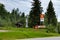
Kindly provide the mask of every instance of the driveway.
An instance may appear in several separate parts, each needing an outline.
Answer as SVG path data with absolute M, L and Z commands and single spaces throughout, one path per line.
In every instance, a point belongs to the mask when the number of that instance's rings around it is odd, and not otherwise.
M 16 39 L 19 40 L 60 40 L 60 37 L 47 37 L 45 38 L 36 38 L 24 39 Z

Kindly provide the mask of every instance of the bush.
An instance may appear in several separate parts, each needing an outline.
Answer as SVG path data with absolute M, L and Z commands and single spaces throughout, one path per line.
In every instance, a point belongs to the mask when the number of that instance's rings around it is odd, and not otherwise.
M 47 27 L 47 32 L 53 32 L 54 34 L 56 27 L 57 26 L 54 26 L 51 24 L 50 23 Z
M 60 25 L 58 23 L 58 32 L 60 35 Z

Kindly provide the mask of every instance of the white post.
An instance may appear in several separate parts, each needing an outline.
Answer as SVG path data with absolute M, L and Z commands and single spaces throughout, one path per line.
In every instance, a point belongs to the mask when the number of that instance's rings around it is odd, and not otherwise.
M 26 28 L 28 28 L 28 14 L 26 17 Z

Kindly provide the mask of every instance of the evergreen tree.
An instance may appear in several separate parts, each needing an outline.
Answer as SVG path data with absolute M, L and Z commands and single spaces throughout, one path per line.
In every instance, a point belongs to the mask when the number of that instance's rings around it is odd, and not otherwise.
M 0 17 L 1 15 L 2 19 L 5 19 L 6 18 L 8 13 L 7 10 L 6 10 L 4 5 L 0 3 Z
M 47 33 L 48 31 L 51 32 L 55 32 L 55 31 L 57 24 L 57 20 L 54 9 L 52 1 L 50 0 L 47 10 L 47 12 L 45 14 L 45 24 L 47 27 Z
M 40 15 L 42 12 L 41 6 L 41 2 L 38 0 L 33 0 L 33 5 L 32 3 L 33 8 L 32 6 L 29 16 L 29 26 L 32 27 L 36 25 L 40 25 Z
M 18 9 L 13 9 L 11 13 L 11 20 L 14 24 L 15 23 L 20 19 L 19 9 L 17 8 Z
M 24 11 L 21 15 L 20 21 L 23 25 L 24 28 L 26 24 L 26 19 Z
M 47 20 L 45 20 L 47 24 L 47 25 L 52 24 L 53 25 L 57 25 L 57 20 L 54 9 L 52 1 L 50 0 L 47 10 L 47 12 L 45 14 L 46 18 L 45 19 Z
M 8 14 L 7 10 L 6 10 L 4 5 L 0 3 L 0 24 L 4 25 L 8 25 L 7 20 L 8 22 Z
M 21 17 L 25 17 L 25 14 L 24 11 L 21 15 Z

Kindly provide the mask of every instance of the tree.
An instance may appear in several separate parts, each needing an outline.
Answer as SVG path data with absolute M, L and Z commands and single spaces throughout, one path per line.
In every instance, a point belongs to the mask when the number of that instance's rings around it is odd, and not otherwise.
M 21 15 L 21 17 L 25 17 L 25 14 L 24 11 Z
M 52 1 L 50 0 L 49 4 L 47 9 L 47 12 L 45 13 L 45 24 L 46 24 L 46 26 L 52 25 L 52 27 L 48 27 L 51 29 L 53 27 L 53 29 L 57 28 L 55 27 L 57 25 L 57 19 L 55 14 L 54 7 L 53 7 L 53 4 Z M 54 26 L 54 27 L 53 26 Z
M 15 24 L 20 22 L 22 18 L 22 22 L 25 22 L 25 13 L 21 13 L 23 14 L 21 15 L 20 16 L 21 12 L 20 13 L 18 7 L 17 9 L 13 9 L 11 13 L 6 10 L 4 5 L 0 3 L 0 24 L 1 28 L 3 26 L 15 26 Z M 25 25 L 25 24 L 24 23 L 24 25 Z
M 6 10 L 4 5 L 0 3 L 0 24 L 5 25 L 9 23 L 6 23 L 8 19 L 8 14 L 7 10 Z
M 54 10 L 53 4 L 51 0 L 50 0 L 47 10 L 47 12 L 45 14 L 47 20 L 46 20 L 49 26 L 49 24 L 57 25 L 57 19 L 55 14 L 56 14 Z
M 33 5 L 32 3 L 33 8 L 32 6 L 29 16 L 29 26 L 32 27 L 36 25 L 40 25 L 40 14 L 42 13 L 41 2 L 38 0 L 33 0 Z
M 2 19 L 5 19 L 6 18 L 8 13 L 7 10 L 6 10 L 4 5 L 0 3 L 0 17 L 1 15 Z
M 24 28 L 26 24 L 26 19 L 24 11 L 21 15 L 21 20 L 20 21 L 23 25 Z
M 19 9 L 17 8 L 18 9 L 13 9 L 11 13 L 11 21 L 14 23 L 18 22 L 18 21 L 20 18 Z

